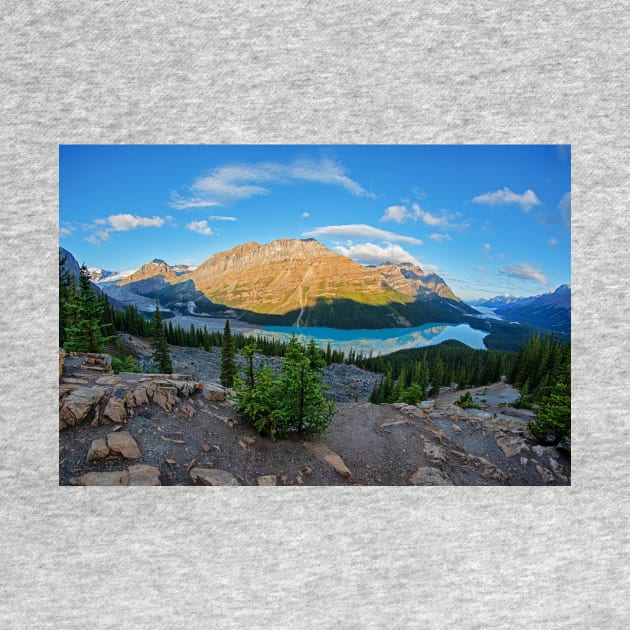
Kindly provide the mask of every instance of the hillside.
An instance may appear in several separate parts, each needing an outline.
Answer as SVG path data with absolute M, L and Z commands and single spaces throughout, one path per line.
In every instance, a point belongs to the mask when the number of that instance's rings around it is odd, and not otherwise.
M 330 485 L 564 485 L 570 483 L 570 461 L 558 448 L 538 446 L 527 429 L 528 412 L 506 407 L 519 393 L 503 383 L 470 391 L 482 409 L 462 409 L 452 404 L 463 392 L 446 392 L 421 407 L 398 404 L 373 405 L 363 400 L 338 404 L 337 413 L 325 436 L 315 440 L 272 440 L 256 434 L 225 398 L 224 389 L 210 382 L 197 382 L 183 375 L 111 374 L 107 355 L 77 355 L 66 358 L 60 380 L 59 484 L 63 485 Z

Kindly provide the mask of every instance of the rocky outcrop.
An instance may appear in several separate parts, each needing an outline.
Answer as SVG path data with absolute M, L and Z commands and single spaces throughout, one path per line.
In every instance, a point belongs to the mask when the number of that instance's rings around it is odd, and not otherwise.
M 63 374 L 60 382 L 59 423 L 60 429 L 86 422 L 90 422 L 92 426 L 115 424 L 124 424 L 137 408 L 154 403 L 169 413 L 195 392 L 200 391 L 204 398 L 211 401 L 225 401 L 227 391 L 220 385 L 210 382 L 197 382 L 184 375 L 177 374 L 163 375 L 154 375 L 125 373 L 121 375 L 111 374 L 111 359 L 108 355 L 71 353 L 67 362 L 67 373 Z
M 99 416 L 99 405 L 104 399 L 107 393 L 106 387 L 80 387 L 71 392 L 68 396 L 64 398 L 62 406 L 60 410 L 60 422 L 65 426 L 75 426 L 82 422 Z

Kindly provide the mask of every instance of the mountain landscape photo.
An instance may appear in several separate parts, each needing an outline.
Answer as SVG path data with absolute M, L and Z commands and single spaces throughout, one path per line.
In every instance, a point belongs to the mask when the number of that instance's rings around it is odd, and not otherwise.
M 570 148 L 552 145 L 478 146 L 112 146 L 66 145 L 60 146 L 60 391 L 60 485 L 565 485 L 570 483 L 570 343 L 571 339 L 570 236 Z

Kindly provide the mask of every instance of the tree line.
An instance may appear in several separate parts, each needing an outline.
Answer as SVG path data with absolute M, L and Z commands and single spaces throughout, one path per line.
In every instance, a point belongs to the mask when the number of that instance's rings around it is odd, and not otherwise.
M 440 387 L 456 385 L 460 389 L 491 384 L 510 373 L 514 354 L 510 352 L 472 349 L 457 341 L 448 341 L 436 346 L 399 351 L 388 355 L 358 360 L 357 366 L 385 375 L 375 386 L 369 400 L 374 403 L 389 402 L 419 402 L 438 393 Z
M 329 346 L 324 350 L 316 349 L 314 340 L 304 347 L 293 337 L 287 342 L 260 336 L 254 338 L 239 334 L 232 334 L 227 319 L 223 332 L 190 326 L 187 330 L 164 320 L 158 303 L 149 320 L 132 305 L 120 311 L 114 309 L 105 294 L 94 290 L 86 266 L 82 264 L 77 287 L 73 276 L 65 271 L 60 259 L 59 343 L 66 351 L 103 352 L 119 331 L 151 339 L 153 349 L 152 366 L 159 373 L 172 373 L 169 344 L 209 349 L 213 347 L 222 347 L 221 382 L 228 387 L 238 387 L 241 410 L 271 436 L 284 434 L 292 427 L 299 431 L 318 432 L 331 416 L 322 396 L 321 373 L 323 366 L 335 363 L 348 363 L 384 375 L 370 394 L 371 403 L 404 402 L 415 404 L 439 392 L 439 387 L 456 385 L 460 389 L 491 384 L 504 378 L 522 392 L 517 404 L 537 410 L 537 420 L 529 426 L 540 440 L 553 444 L 570 434 L 570 344 L 549 335 L 535 334 L 523 342 L 517 353 L 497 350 L 474 350 L 454 340 L 425 348 L 405 350 L 382 356 L 365 355 L 352 349 L 346 354 Z M 285 357 L 281 377 L 277 378 L 269 367 L 264 366 L 255 373 L 253 366 L 253 352 L 269 356 Z M 126 371 L 139 369 L 133 358 L 119 351 L 115 366 Z M 240 380 L 234 361 L 235 352 L 240 350 L 248 364 L 246 380 Z M 305 405 L 311 400 L 317 412 L 309 422 Z M 269 409 L 265 406 L 273 400 L 279 401 L 281 411 Z M 295 407 L 295 394 L 298 401 L 298 416 L 287 410 Z M 297 391 L 288 381 L 290 375 L 297 380 Z

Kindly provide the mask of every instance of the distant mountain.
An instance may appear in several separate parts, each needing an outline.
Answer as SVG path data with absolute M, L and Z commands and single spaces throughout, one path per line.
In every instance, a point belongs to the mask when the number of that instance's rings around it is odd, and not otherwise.
M 280 239 L 264 245 L 252 242 L 215 254 L 195 269 L 179 275 L 173 267 L 156 258 L 117 284 L 142 295 L 158 299 L 165 307 L 187 312 L 231 315 L 257 324 L 282 324 L 304 326 L 328 326 L 340 328 L 382 328 L 419 325 L 430 322 L 464 322 L 466 314 L 474 314 L 475 310 L 460 301 L 440 276 L 425 273 L 420 267 L 408 264 L 388 264 L 375 267 L 366 267 L 329 249 L 314 239 Z
M 555 291 L 524 300 L 523 299 L 507 304 L 496 309 L 496 314 L 509 321 L 516 321 L 522 323 L 527 323 L 547 330 L 564 333 L 570 333 L 571 327 L 571 290 L 568 285 L 562 284 Z
M 128 275 L 133 272 L 120 272 L 108 270 L 96 267 L 89 267 L 88 270 L 90 274 L 90 278 L 93 282 L 97 283 L 104 282 L 110 282 L 122 279 Z
M 522 304 L 526 304 L 534 300 L 540 296 L 521 297 L 513 296 L 508 294 L 493 296 L 492 298 L 477 300 L 469 302 L 472 306 L 480 306 L 490 308 L 502 308 L 511 305 Z

